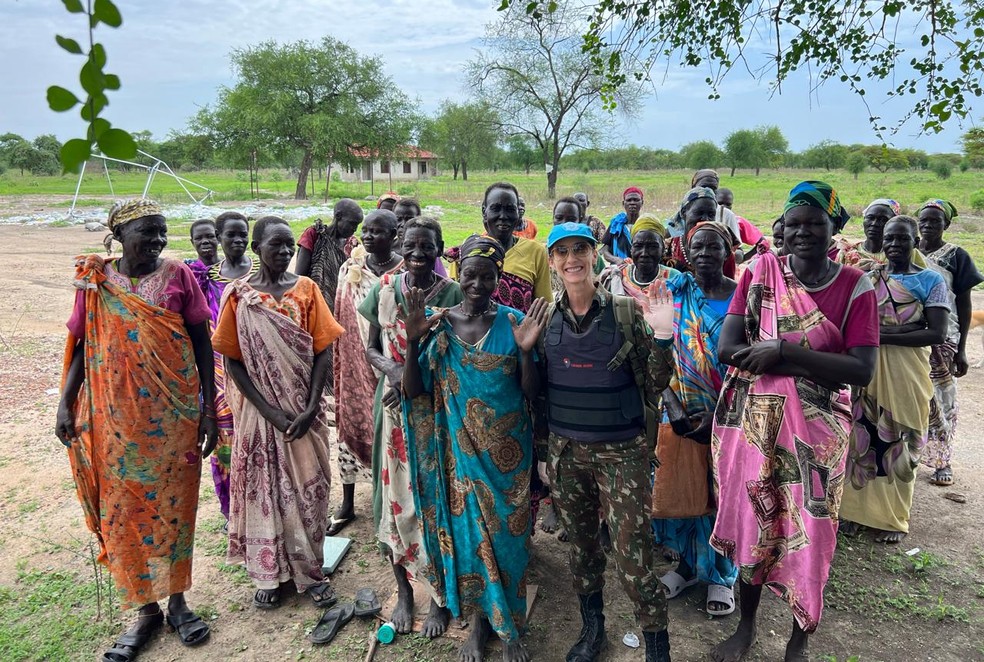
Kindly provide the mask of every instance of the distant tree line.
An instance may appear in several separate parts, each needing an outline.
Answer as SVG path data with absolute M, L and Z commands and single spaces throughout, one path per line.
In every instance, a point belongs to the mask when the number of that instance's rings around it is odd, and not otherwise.
M 632 145 L 602 149 L 580 149 L 561 156 L 561 169 L 585 172 L 599 170 L 653 170 L 714 168 L 734 171 L 788 168 L 829 170 L 844 169 L 856 175 L 868 169 L 882 172 L 906 170 L 929 170 L 947 179 L 954 170 L 984 169 L 984 128 L 972 128 L 962 136 L 962 154 L 930 154 L 918 149 L 899 149 L 880 145 L 840 144 L 826 139 L 800 152 L 791 151 L 779 127 L 765 126 L 759 128 L 735 130 L 719 145 L 709 140 L 695 141 L 675 150 Z M 505 135 L 493 108 L 483 101 L 459 103 L 445 101 L 433 117 L 418 118 L 419 126 L 415 131 L 419 145 L 440 155 L 441 167 L 454 177 L 467 180 L 469 170 L 543 171 L 543 150 L 526 135 Z M 298 176 L 298 164 L 304 162 L 304 150 L 300 147 L 269 150 L 258 147 L 247 151 L 219 143 L 210 134 L 173 131 L 159 141 L 147 130 L 132 133 L 139 150 L 165 161 L 172 169 L 190 171 L 213 168 L 245 169 L 251 157 L 256 166 L 282 168 Z M 7 169 L 37 175 L 54 175 L 60 171 L 58 156 L 61 145 L 53 135 L 42 135 L 30 140 L 12 133 L 0 135 L 0 173 Z M 127 165 L 109 162 L 110 169 L 127 171 Z M 139 155 L 133 161 L 149 165 L 152 159 Z

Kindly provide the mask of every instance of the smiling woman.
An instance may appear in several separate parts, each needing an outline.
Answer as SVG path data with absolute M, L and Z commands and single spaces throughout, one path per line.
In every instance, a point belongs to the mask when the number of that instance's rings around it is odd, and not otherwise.
M 159 257 L 167 242 L 167 224 L 157 203 L 143 199 L 116 203 L 107 219 L 112 238 L 123 244 L 123 257 L 108 260 L 92 254 L 77 261 L 75 309 L 70 319 L 62 394 L 55 432 L 68 451 L 78 493 L 88 526 L 100 543 L 100 559 L 108 565 L 124 608 L 139 607 L 139 617 L 132 629 L 120 637 L 102 659 L 117 662 L 131 661 L 165 620 L 156 601 L 169 597 L 167 620 L 176 629 L 183 645 L 201 644 L 209 638 L 209 626 L 189 610 L 183 594 L 191 585 L 191 569 L 202 457 L 211 453 L 217 438 L 214 403 L 213 360 L 207 325 L 209 310 L 188 266 L 177 260 Z

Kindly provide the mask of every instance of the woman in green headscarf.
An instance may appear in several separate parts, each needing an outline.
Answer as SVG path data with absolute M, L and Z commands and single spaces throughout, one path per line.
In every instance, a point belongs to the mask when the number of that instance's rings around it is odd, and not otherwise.
M 921 239 L 919 249 L 943 276 L 952 296 L 952 315 L 946 343 L 932 346 L 930 358 L 931 378 L 934 384 L 935 392 L 930 411 L 930 424 L 926 449 L 922 459 L 924 463 L 935 471 L 930 483 L 945 486 L 953 484 L 951 463 L 952 447 L 957 420 L 956 383 L 954 378 L 964 376 L 969 368 L 965 348 L 972 313 L 971 290 L 984 280 L 970 256 L 964 249 L 943 240 L 943 234 L 958 213 L 953 204 L 941 199 L 933 199 L 924 203 L 917 212 Z

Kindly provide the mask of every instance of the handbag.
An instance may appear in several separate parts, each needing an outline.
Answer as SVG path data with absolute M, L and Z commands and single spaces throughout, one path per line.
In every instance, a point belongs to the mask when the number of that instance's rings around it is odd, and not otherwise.
M 652 494 L 652 519 L 669 519 L 698 517 L 714 512 L 715 504 L 710 487 L 710 447 L 677 434 L 670 423 L 661 423 L 659 427 L 656 452 L 657 461 Z

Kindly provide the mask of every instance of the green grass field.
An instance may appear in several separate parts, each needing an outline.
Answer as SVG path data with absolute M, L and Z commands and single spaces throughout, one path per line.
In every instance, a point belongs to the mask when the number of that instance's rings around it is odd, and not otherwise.
M 868 202 L 882 196 L 899 200 L 906 211 L 913 212 L 926 198 L 941 197 L 952 201 L 963 214 L 950 229 L 948 239 L 965 247 L 979 261 L 984 260 L 984 236 L 981 219 L 973 216 L 969 200 L 980 185 L 979 171 L 955 172 L 952 177 L 943 181 L 930 171 L 863 172 L 857 180 L 845 171 L 799 170 L 763 171 L 758 177 L 752 171 L 738 171 L 734 177 L 722 169 L 721 185 L 734 190 L 736 211 L 764 229 L 779 215 L 789 189 L 803 179 L 821 179 L 835 186 L 855 219 L 845 232 L 850 236 L 860 236 L 860 212 Z M 501 179 L 515 184 L 527 200 L 527 213 L 543 230 L 550 225 L 551 202 L 546 195 L 546 179 L 541 172 L 473 172 L 467 182 L 444 176 L 417 182 L 393 182 L 392 188 L 403 195 L 416 195 L 423 205 L 440 205 L 444 211 L 442 219 L 448 244 L 454 244 L 480 228 L 479 205 L 486 186 Z M 621 190 L 630 185 L 640 186 L 646 193 L 645 209 L 669 217 L 690 185 L 691 171 L 655 171 L 561 172 L 557 195 L 568 195 L 576 191 L 586 191 L 592 200 L 591 212 L 606 220 L 620 210 Z M 86 173 L 80 195 L 84 205 L 106 205 L 97 196 L 127 197 L 142 194 L 146 177 L 141 173 L 113 173 L 112 193 L 104 173 Z M 0 195 L 72 195 L 78 176 L 36 177 L 9 171 L 0 176 Z M 249 199 L 249 183 L 245 172 L 220 170 L 178 173 L 215 191 L 212 205 Z M 290 202 L 295 183 L 287 171 L 265 170 L 260 173 L 261 197 L 265 203 Z M 371 185 L 330 182 L 330 198 L 353 197 L 368 209 L 375 206 L 364 198 L 390 190 L 390 182 L 383 180 Z M 190 202 L 176 181 L 158 174 L 149 195 L 167 203 Z M 190 251 L 190 244 L 183 240 L 187 227 L 184 219 L 174 219 L 172 248 Z M 309 205 L 324 201 L 325 179 L 316 180 Z M 310 220 L 294 222 L 295 230 L 302 230 Z M 68 200 L 56 203 L 67 208 Z

